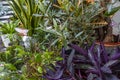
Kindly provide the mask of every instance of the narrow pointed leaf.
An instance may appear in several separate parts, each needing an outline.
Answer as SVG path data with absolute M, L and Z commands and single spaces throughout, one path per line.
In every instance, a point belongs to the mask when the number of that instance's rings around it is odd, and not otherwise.
M 87 57 L 87 51 L 74 44 L 68 44 L 68 46 L 74 49 L 81 54 Z

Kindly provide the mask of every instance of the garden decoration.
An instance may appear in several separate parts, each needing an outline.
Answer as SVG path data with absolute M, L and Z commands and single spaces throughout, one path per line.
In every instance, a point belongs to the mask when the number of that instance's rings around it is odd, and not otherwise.
M 118 46 L 115 44 L 119 44 L 115 42 L 120 42 L 116 40 L 115 35 L 113 35 L 113 26 L 112 28 L 113 24 L 112 17 L 114 16 L 117 11 L 119 11 L 120 7 L 120 6 L 117 6 L 117 7 L 113 5 L 117 2 L 113 0 L 112 1 L 106 2 L 106 0 L 102 1 L 104 2 L 101 2 L 101 6 L 106 9 L 102 12 L 101 12 L 100 16 L 102 13 L 102 19 L 106 21 L 108 23 L 100 28 L 97 28 L 96 31 L 97 35 L 95 36 L 97 36 L 97 40 L 101 42 L 102 40 L 105 44 L 105 46 Z M 98 42 L 97 44 L 99 44 Z
M 28 35 L 27 32 L 28 34 L 28 30 L 27 29 L 19 28 L 15 28 L 15 29 L 19 34 L 21 36 L 24 43 L 25 48 L 29 48 L 30 46 L 31 37 L 26 35 Z
M 28 30 L 27 29 L 19 28 L 15 28 L 15 29 L 19 34 L 21 36 L 27 36 Z

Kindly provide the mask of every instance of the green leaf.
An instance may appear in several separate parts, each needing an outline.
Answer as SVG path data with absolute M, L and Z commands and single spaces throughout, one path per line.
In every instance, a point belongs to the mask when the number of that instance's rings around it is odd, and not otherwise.
M 120 6 L 117 7 L 113 8 L 112 8 L 110 12 L 106 11 L 104 15 L 106 16 L 110 16 L 114 14 L 119 10 L 120 10 Z
M 0 72 L 4 70 L 4 64 L 2 63 L 0 63 Z
M 14 70 L 13 71 L 17 70 L 15 66 L 11 64 L 5 64 L 5 67 L 10 70 Z
M 45 14 L 45 8 L 42 2 L 39 1 L 39 7 L 41 11 L 41 12 Z
M 43 71 L 42 67 L 39 66 L 37 70 L 38 70 L 39 73 L 43 73 Z
M 67 20 L 66 20 L 62 27 L 61 31 L 65 30 L 67 26 L 68 22 Z
M 35 54 L 35 61 L 37 62 L 41 62 L 42 58 L 41 59 L 41 54 Z
M 63 60 L 63 58 L 61 57 L 56 57 L 56 60 L 59 61 Z
M 78 33 L 75 37 L 76 38 L 77 38 L 81 35 L 82 35 L 84 31 L 82 31 Z
M 53 23 L 55 30 L 59 31 L 58 30 L 58 26 L 57 23 L 55 19 L 53 19 Z
M 51 43 L 51 46 L 55 45 L 59 40 L 59 38 L 55 40 Z
M 59 32 L 53 29 L 49 30 L 48 29 L 44 29 L 40 28 L 40 30 L 47 32 L 60 36 L 61 36 L 63 35 Z

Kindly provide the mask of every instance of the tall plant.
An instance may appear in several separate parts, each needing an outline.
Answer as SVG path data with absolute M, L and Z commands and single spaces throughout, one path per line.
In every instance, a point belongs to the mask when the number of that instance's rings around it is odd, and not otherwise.
M 15 14 L 20 21 L 21 21 L 22 25 L 22 27 L 28 29 L 29 30 L 29 34 L 30 36 L 35 32 L 35 28 L 38 27 L 40 19 L 40 18 L 37 17 L 33 15 L 40 12 L 39 11 L 38 5 L 36 1 L 37 0 L 11 0 L 10 4 L 12 8 L 15 13 Z

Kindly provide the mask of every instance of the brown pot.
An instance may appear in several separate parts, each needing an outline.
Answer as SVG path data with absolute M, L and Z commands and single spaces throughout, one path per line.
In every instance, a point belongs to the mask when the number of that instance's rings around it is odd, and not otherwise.
M 115 42 L 117 43 L 111 42 L 104 42 L 104 46 L 107 47 L 115 47 L 120 46 L 120 42 Z M 100 45 L 100 42 L 97 41 L 96 44 L 99 45 Z

